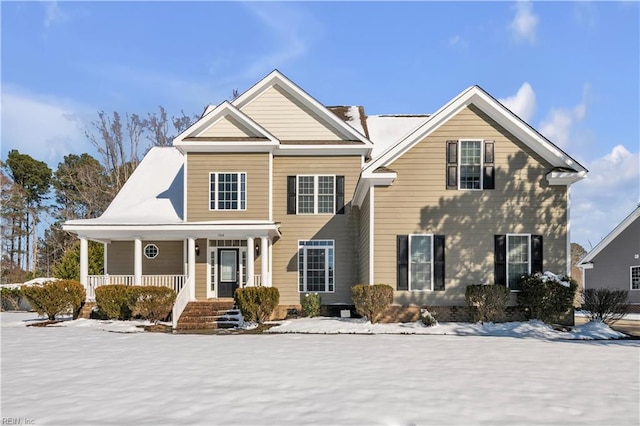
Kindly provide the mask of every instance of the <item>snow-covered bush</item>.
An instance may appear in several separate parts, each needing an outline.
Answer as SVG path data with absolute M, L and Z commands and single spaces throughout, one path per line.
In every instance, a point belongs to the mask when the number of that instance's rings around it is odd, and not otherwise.
M 603 321 L 610 324 L 622 318 L 629 311 L 628 296 L 628 290 L 611 290 L 604 287 L 599 289 L 587 289 L 584 293 L 584 300 L 583 309 L 589 312 L 590 321 Z
M 549 272 L 542 274 L 524 275 L 519 282 L 518 304 L 524 308 L 527 314 L 530 319 L 538 319 L 548 323 L 558 323 L 567 315 L 573 306 L 573 302 L 577 286 L 575 281 L 561 275 L 556 275 Z
M 503 320 L 506 307 L 509 299 L 510 291 L 505 285 L 480 285 L 467 285 L 465 292 L 465 298 L 467 303 L 471 309 L 474 322 L 499 322 Z
M 421 321 L 425 326 L 430 327 L 438 325 L 438 322 L 434 314 L 430 313 L 427 309 L 421 309 L 421 313 L 420 318 Z
M 279 302 L 279 292 L 277 288 L 273 287 L 246 287 L 237 289 L 234 294 L 235 303 L 246 321 L 261 323 L 269 319 L 269 318 Z
M 47 282 L 41 285 L 22 286 L 21 291 L 27 299 L 34 310 L 40 315 L 46 314 L 49 320 L 55 320 L 56 315 L 64 313 L 72 313 L 74 320 L 78 315 L 81 307 L 85 299 L 85 289 L 79 282 L 70 280 L 60 280 Z
M 95 293 L 96 304 L 98 308 L 99 313 L 110 319 L 128 320 L 131 319 L 135 306 L 137 297 L 136 287 L 125 285 L 104 285 L 96 288 Z
M 139 316 L 143 319 L 156 322 L 166 319 L 171 312 L 176 298 L 176 294 L 174 290 L 168 287 L 150 286 L 145 286 L 141 287 L 135 287 L 134 293 L 136 298 L 132 316 Z
M 302 298 L 301 302 L 302 308 L 305 314 L 310 318 L 318 316 L 320 312 L 321 308 L 321 298 L 320 294 L 316 293 L 307 293 Z
M 367 319 L 372 323 L 375 323 L 380 315 L 393 301 L 393 288 L 385 284 L 377 284 L 375 285 L 357 285 L 352 287 L 352 297 L 356 310 L 359 314 Z

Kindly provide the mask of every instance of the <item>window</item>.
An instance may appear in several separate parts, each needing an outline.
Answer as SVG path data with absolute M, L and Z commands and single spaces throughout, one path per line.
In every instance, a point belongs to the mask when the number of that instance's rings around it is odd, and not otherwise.
M 451 190 L 470 190 L 495 189 L 494 174 L 494 141 L 475 139 L 463 140 L 447 140 L 446 151 L 446 189 Z
M 518 280 L 524 275 L 530 274 L 531 270 L 531 266 L 530 235 L 526 234 L 512 234 L 507 236 L 507 286 L 512 290 L 519 290 L 518 285 Z
M 157 257 L 159 253 L 158 247 L 154 244 L 149 244 L 145 246 L 144 251 L 144 255 L 149 259 L 153 259 Z
M 299 241 L 298 255 L 299 292 L 334 292 L 334 240 L 309 240 L 309 241 Z
M 297 214 L 333 214 L 335 203 L 335 176 L 297 176 Z
M 433 249 L 433 240 L 432 235 L 415 235 L 409 235 L 409 291 L 416 291 L 433 290 Z
M 209 200 L 210 206 L 210 210 L 246 210 L 246 173 L 242 172 L 223 173 L 221 172 L 210 172 L 210 195 Z
M 631 290 L 640 290 L 640 266 L 632 266 L 630 269 L 630 274 Z

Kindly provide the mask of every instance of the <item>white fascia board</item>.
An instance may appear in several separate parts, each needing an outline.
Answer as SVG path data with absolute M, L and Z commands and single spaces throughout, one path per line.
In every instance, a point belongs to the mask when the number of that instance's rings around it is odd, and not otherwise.
M 342 120 L 330 111 L 322 104 L 277 70 L 274 70 L 269 74 L 234 100 L 231 103 L 239 109 L 241 109 L 255 98 L 270 87 L 277 84 L 306 106 L 326 119 L 337 130 L 347 138 L 353 138 L 361 141 L 370 148 L 373 147 L 373 143 L 362 134 Z
M 175 145 L 182 153 L 197 152 L 236 152 L 240 153 L 245 152 L 273 152 L 278 143 L 269 141 L 262 142 L 252 141 L 213 142 L 196 141 L 198 142 L 181 142 Z
M 546 174 L 546 179 L 550 185 L 563 185 L 568 186 L 585 178 L 586 176 L 586 172 L 568 172 L 552 171 Z
M 577 265 L 577 266 L 582 269 L 593 269 L 594 266 L 593 263 L 581 263 Z
M 387 172 L 385 173 L 362 173 L 358 182 L 357 183 L 353 201 L 355 205 L 360 206 L 369 190 L 372 186 L 391 186 L 397 177 L 397 172 Z
M 371 185 L 371 181 L 369 179 L 365 179 L 361 176 L 356 185 L 356 188 L 352 202 L 354 205 L 360 207 L 370 189 Z
M 321 156 L 362 155 L 368 155 L 372 151 L 370 147 L 362 145 L 346 145 L 342 144 L 332 145 L 316 145 L 312 144 L 306 145 L 293 145 L 279 144 L 274 151 L 274 155 L 301 156 Z
M 589 263 L 605 248 L 627 228 L 636 220 L 640 219 L 640 204 L 635 209 L 602 240 L 578 263 L 581 264 L 585 264 Z
M 473 86 L 463 92 L 431 116 L 420 126 L 382 154 L 367 166 L 364 170 L 374 170 L 381 166 L 385 166 L 390 164 L 445 123 L 463 109 L 472 104 L 479 108 L 517 138 L 522 141 L 538 154 L 555 167 L 568 167 L 580 172 L 588 172 L 585 168 L 545 138 L 479 87 Z

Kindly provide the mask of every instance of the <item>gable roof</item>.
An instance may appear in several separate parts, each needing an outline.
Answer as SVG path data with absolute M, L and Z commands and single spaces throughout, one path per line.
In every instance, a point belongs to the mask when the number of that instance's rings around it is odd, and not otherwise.
M 640 218 L 640 203 L 636 208 L 602 240 L 578 263 L 578 266 L 584 266 L 589 263 L 627 228 L 633 223 Z
M 364 170 L 365 173 L 371 173 L 379 167 L 389 165 L 467 106 L 473 104 L 489 116 L 508 131 L 524 143 L 553 166 L 567 168 L 580 175 L 580 179 L 586 175 L 587 169 L 546 138 L 504 106 L 480 87 L 475 85 L 462 92 L 428 118 L 418 127 L 402 139 L 390 147 L 376 159 L 367 165 Z
M 276 85 L 287 93 L 306 106 L 312 111 L 325 120 L 330 126 L 347 140 L 359 141 L 368 148 L 373 145 L 365 135 L 347 124 L 319 102 L 277 70 L 274 70 L 234 100 L 231 103 L 240 110 L 249 103 L 271 87 Z
M 245 146 L 273 146 L 279 143 L 278 139 L 248 116 L 242 112 L 228 101 L 224 101 L 215 108 L 207 108 L 201 118 L 174 139 L 173 145 L 184 151 L 191 151 L 210 150 L 213 143 L 220 146 L 220 142 L 224 142 L 229 145 L 236 146 L 240 145 Z M 221 137 L 199 136 L 204 132 L 226 117 L 232 117 L 253 133 L 253 136 L 247 137 Z

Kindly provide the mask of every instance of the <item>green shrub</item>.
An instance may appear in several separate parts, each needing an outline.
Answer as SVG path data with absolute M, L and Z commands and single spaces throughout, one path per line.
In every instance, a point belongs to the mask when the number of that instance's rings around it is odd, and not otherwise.
M 247 287 L 236 289 L 234 295 L 235 303 L 240 310 L 245 320 L 253 322 L 262 323 L 268 319 L 279 302 L 279 292 L 277 288 L 273 287 Z
M 86 296 L 84 287 L 79 282 L 70 280 L 60 280 L 47 282 L 42 285 L 22 286 L 21 291 L 27 299 L 34 310 L 40 315 L 46 314 L 49 320 L 55 320 L 55 316 L 62 313 L 71 312 L 74 319 L 78 316 L 81 307 L 84 301 Z
M 176 294 L 174 290 L 168 287 L 150 286 L 135 287 L 134 293 L 135 297 L 135 305 L 133 309 L 133 316 L 139 316 L 143 319 L 156 322 L 166 319 L 171 312 L 176 298 Z
M 96 288 L 95 292 L 96 304 L 100 313 L 110 319 L 115 319 L 126 320 L 131 319 L 137 298 L 137 292 L 139 287 L 124 285 L 104 285 Z
M 600 320 L 610 324 L 622 318 L 629 311 L 628 296 L 628 290 L 611 290 L 604 287 L 599 289 L 587 289 L 584 293 L 584 302 L 583 309 L 589 312 L 590 321 Z
M 352 297 L 356 310 L 359 314 L 367 319 L 372 323 L 376 322 L 379 316 L 393 301 L 393 288 L 385 284 L 377 284 L 375 285 L 357 285 L 352 287 Z
M 426 309 L 421 309 L 421 313 L 420 318 L 421 321 L 425 326 L 430 327 L 438 325 L 438 322 L 435 314 L 433 314 Z
M 524 308 L 530 320 L 531 319 L 538 319 L 548 323 L 558 323 L 567 315 L 572 308 L 577 285 L 575 280 L 565 281 L 560 277 L 550 274 L 546 275 L 536 274 L 523 276 L 519 282 L 518 304 Z
M 5 287 L 0 288 L 1 308 L 2 311 L 15 310 L 21 310 L 21 305 L 25 298 L 22 292 L 18 287 L 11 288 Z
M 467 304 L 471 307 L 474 322 L 499 322 L 503 320 L 506 307 L 509 300 L 510 291 L 505 285 L 467 285 L 465 292 L 465 297 Z
M 302 308 L 305 314 L 309 317 L 315 317 L 319 315 L 321 308 L 321 298 L 320 294 L 316 293 L 307 293 L 302 298 L 301 302 Z
M 53 268 L 53 276 L 57 278 L 74 280 L 78 281 L 80 278 L 80 244 L 78 240 L 74 245 L 67 248 L 62 256 L 56 263 Z M 104 252 L 104 248 L 103 244 L 93 241 L 88 241 L 88 269 L 89 275 L 99 275 L 103 274 Z

